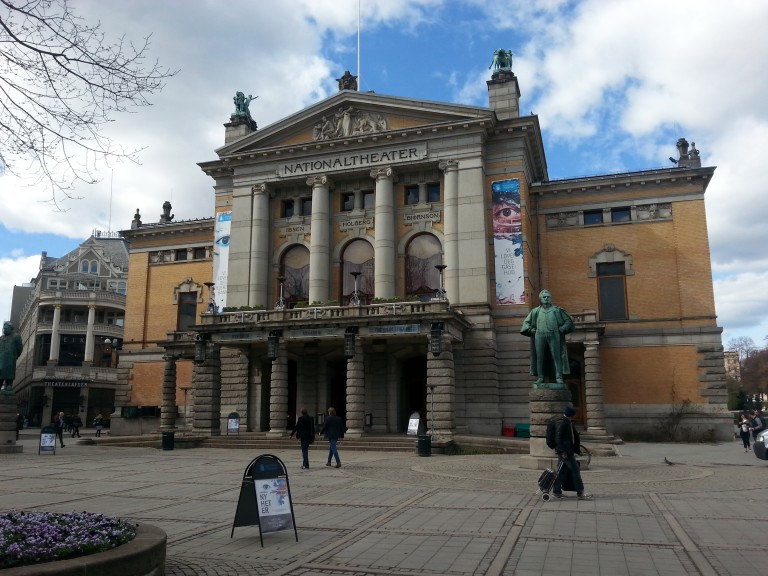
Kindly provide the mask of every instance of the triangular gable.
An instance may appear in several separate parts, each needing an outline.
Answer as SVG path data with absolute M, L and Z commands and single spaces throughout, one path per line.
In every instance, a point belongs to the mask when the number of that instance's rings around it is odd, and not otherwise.
M 216 150 L 220 158 L 266 148 L 295 145 L 310 145 L 317 142 L 356 138 L 394 131 L 441 125 L 447 125 L 486 118 L 491 121 L 494 113 L 488 108 L 436 102 L 345 90 L 309 107 Z

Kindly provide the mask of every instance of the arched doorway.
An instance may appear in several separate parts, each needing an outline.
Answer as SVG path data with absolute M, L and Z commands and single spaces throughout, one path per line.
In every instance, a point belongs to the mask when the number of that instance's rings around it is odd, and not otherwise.
M 439 240 L 432 234 L 424 233 L 413 237 L 406 247 L 406 294 L 422 296 L 426 298 L 432 297 L 440 286 L 440 273 L 435 266 L 442 264 L 442 248 Z

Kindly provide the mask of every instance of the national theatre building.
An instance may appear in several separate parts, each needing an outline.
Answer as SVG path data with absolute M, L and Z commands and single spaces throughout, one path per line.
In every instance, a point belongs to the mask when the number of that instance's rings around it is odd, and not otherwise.
M 213 435 L 226 431 L 227 415 L 237 412 L 241 429 L 283 437 L 303 406 L 316 415 L 333 406 L 346 422 L 349 436 L 406 432 L 410 415 L 418 411 L 439 442 L 461 434 L 500 436 L 504 425 L 529 422 L 531 340 L 520 333 L 522 323 L 544 288 L 574 318 L 575 330 L 566 337 L 570 373 L 565 379 L 580 424 L 593 435 L 628 435 L 650 429 L 673 412 L 683 412 L 683 427 L 714 438 L 730 435 L 721 332 L 716 321 L 704 197 L 715 167 L 702 167 L 696 146 L 679 139 L 677 163 L 669 168 L 550 181 L 538 116 L 519 114 L 519 85 L 510 67 L 500 67 L 488 82 L 489 107 L 468 106 L 359 92 L 349 72 L 339 80 L 339 93 L 259 130 L 239 92 L 218 157 L 199 166 L 212 178 L 216 212 L 201 236 L 180 248 L 207 250 L 194 270 L 162 249 L 187 222 L 140 225 L 122 232 L 131 244 L 131 275 L 128 294 L 126 334 L 121 358 L 123 390 L 117 401 L 130 406 L 135 389 L 144 386 L 142 401 L 160 404 L 162 428 L 178 427 L 177 410 L 184 393 L 185 427 Z

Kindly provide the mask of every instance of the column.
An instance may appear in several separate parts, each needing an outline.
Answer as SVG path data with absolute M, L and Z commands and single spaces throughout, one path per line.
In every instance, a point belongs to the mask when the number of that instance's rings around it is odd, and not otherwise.
M 436 357 L 428 351 L 427 370 L 427 407 L 428 415 L 427 424 L 432 430 L 432 442 L 452 442 L 455 431 L 455 376 L 452 346 L 449 339 L 443 334 L 443 352 Z
M 261 305 L 269 307 L 268 293 L 269 279 L 270 216 L 269 201 L 266 183 L 252 186 L 252 230 L 250 252 L 250 265 L 251 271 L 250 276 L 248 304 L 252 306 Z
M 221 435 L 220 396 L 221 391 L 220 370 L 220 349 L 211 343 L 206 343 L 206 360 L 201 364 L 195 364 L 193 372 L 193 389 L 192 400 L 194 407 L 193 426 L 194 430 L 212 435 Z
M 418 194 L 419 198 L 418 203 L 421 204 L 425 204 L 427 201 L 427 187 L 426 182 L 418 182 Z
M 346 390 L 346 424 L 348 428 L 346 436 L 359 438 L 363 435 L 364 427 L 365 398 L 364 363 L 364 356 L 360 339 L 357 337 L 355 341 L 355 357 L 347 359 Z
M 54 313 L 51 340 L 50 351 L 48 363 L 54 365 L 58 363 L 60 346 L 60 328 L 61 304 L 54 304 Z
M 307 179 L 307 185 L 312 186 L 312 204 L 311 227 L 309 285 L 309 302 L 323 302 L 329 300 L 330 254 L 330 180 L 325 176 L 315 176 Z
M 371 177 L 375 179 L 375 235 L 374 246 L 375 268 L 375 297 L 382 298 L 391 298 L 395 296 L 395 258 L 396 254 L 394 208 L 393 169 L 386 167 L 371 170 Z
M 94 335 L 95 313 L 95 305 L 88 305 L 88 316 L 86 334 L 86 338 L 84 356 L 84 363 L 92 363 L 94 351 Z
M 168 431 L 175 429 L 176 425 L 177 408 L 176 403 L 176 362 L 177 358 L 172 355 L 168 354 L 163 357 L 165 363 L 162 390 L 161 421 L 161 430 Z
M 607 434 L 605 427 L 604 406 L 598 341 L 585 341 L 585 348 L 584 356 L 585 366 L 585 387 L 586 409 L 586 430 L 591 433 L 602 434 Z
M 453 304 L 458 304 L 460 300 L 459 287 L 459 275 L 460 271 L 459 260 L 459 221 L 458 198 L 459 194 L 458 185 L 458 161 L 451 160 L 440 162 L 439 168 L 444 171 L 444 263 L 447 267 L 445 271 L 445 288 L 448 300 Z
M 288 373 L 287 354 L 283 341 L 278 346 L 278 357 L 272 363 L 270 398 L 270 410 L 269 431 L 267 436 L 273 438 L 281 438 L 286 435 L 288 408 Z M 314 204 L 313 206 L 313 216 L 314 214 Z

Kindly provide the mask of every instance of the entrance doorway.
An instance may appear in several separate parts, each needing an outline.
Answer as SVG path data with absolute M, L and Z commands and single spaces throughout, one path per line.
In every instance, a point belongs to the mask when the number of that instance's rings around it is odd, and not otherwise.
M 401 401 L 398 413 L 398 422 L 397 426 L 398 432 L 406 432 L 410 415 L 414 412 L 418 412 L 423 420 L 426 421 L 427 415 L 427 359 L 423 355 L 405 360 L 402 364 L 402 371 L 400 397 Z
M 346 421 L 346 379 L 347 363 L 346 359 L 328 361 L 328 405 L 324 408 L 323 413 L 327 413 L 327 407 L 334 407 L 337 415 L 344 421 Z

